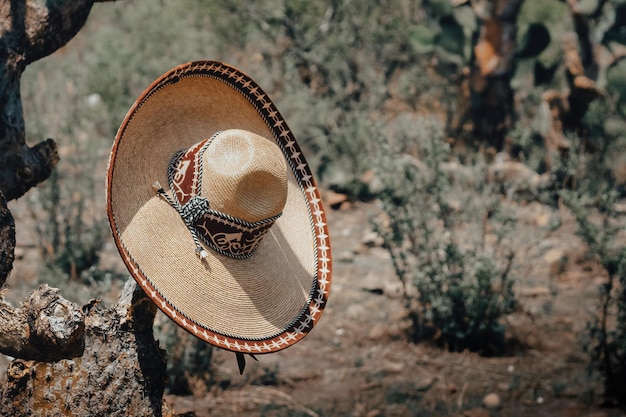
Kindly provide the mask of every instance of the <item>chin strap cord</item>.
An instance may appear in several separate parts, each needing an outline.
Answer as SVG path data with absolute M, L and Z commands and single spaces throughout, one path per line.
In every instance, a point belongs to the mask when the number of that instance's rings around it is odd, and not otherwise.
M 241 375 L 242 375 L 245 369 L 246 362 L 245 359 L 244 353 L 240 352 L 235 352 L 240 374 Z M 258 359 L 252 354 L 248 354 L 250 357 L 256 361 L 258 361 Z
M 195 228 L 190 223 L 185 220 L 183 213 L 183 209 L 178 202 L 167 193 L 158 181 L 153 183 L 153 189 L 167 202 L 177 211 L 185 223 L 192 236 L 192 238 L 196 247 L 195 251 L 196 255 L 201 259 L 199 260 L 204 260 L 208 255 L 202 246 L 196 232 Z

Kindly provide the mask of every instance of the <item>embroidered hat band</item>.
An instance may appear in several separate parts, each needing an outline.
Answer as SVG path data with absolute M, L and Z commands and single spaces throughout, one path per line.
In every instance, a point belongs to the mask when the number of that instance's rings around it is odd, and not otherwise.
M 208 255 L 200 243 L 200 240 L 212 249 L 223 255 L 238 259 L 248 258 L 253 255 L 263 237 L 283 212 L 252 222 L 251 222 L 211 208 L 211 202 L 202 195 L 203 159 L 206 149 L 215 142 L 215 146 L 223 146 L 222 141 L 227 141 L 238 135 L 245 135 L 248 148 L 237 151 L 255 154 L 254 148 L 264 148 L 263 156 L 271 155 L 274 160 L 265 160 L 271 165 L 284 165 L 280 149 L 263 138 L 250 132 L 235 129 L 223 132 L 219 131 L 210 138 L 200 142 L 186 151 L 180 150 L 174 154 L 168 165 L 168 182 L 173 195 L 165 191 L 158 181 L 152 186 L 179 214 L 187 226 L 196 246 L 196 253 L 202 261 Z M 284 183 L 278 186 L 284 195 L 279 201 L 286 201 L 286 174 L 279 178 L 274 176 L 276 181 Z M 266 168 L 258 166 L 258 170 L 244 177 L 249 180 L 258 176 Z M 238 181 L 229 177 L 226 181 Z M 208 186 L 213 185 L 208 177 Z

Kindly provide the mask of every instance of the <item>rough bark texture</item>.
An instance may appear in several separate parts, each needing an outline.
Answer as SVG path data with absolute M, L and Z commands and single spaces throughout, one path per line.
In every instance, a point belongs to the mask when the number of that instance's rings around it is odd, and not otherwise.
M 510 81 L 513 75 L 516 50 L 516 19 L 523 0 L 491 0 L 477 3 L 484 6 L 474 8 L 481 22 L 479 38 L 474 48 L 475 63 L 471 71 L 471 81 L 470 85 L 474 96 L 472 112 L 475 134 L 498 151 L 503 149 L 506 135 L 513 123 L 514 110 L 513 105 L 514 92 L 510 85 Z
M 0 190 L 0 288 L 2 288 L 12 269 L 14 260 L 14 252 L 16 240 L 14 221 L 9 209 L 6 204 L 6 200 Z
M 74 357 L 82 355 L 84 348 L 84 336 L 85 322 L 83 313 L 77 305 L 61 297 L 59 290 L 46 285 L 42 285 L 31 293 L 23 303 L 22 308 L 14 308 L 2 299 L 0 299 L 0 350 L 5 354 L 15 357 L 44 361 L 55 361 L 63 358 Z
M 569 88 L 564 91 L 548 90 L 543 94 L 542 99 L 549 110 L 549 115 L 551 122 L 549 130 L 544 137 L 545 146 L 547 151 L 546 162 L 548 169 L 552 168 L 551 154 L 555 152 L 562 153 L 570 148 L 570 144 L 565 135 L 566 131 L 579 131 L 584 116 L 592 102 L 603 94 L 596 84 L 596 80 L 600 66 L 593 51 L 588 19 L 589 17 L 579 13 L 576 2 L 570 0 L 569 3 L 575 24 L 575 32 L 566 33 L 563 37 L 562 42 L 567 79 Z M 603 2 L 599 2 L 595 13 L 599 11 Z M 606 67 L 613 62 L 605 62 Z
M 0 296 L 0 352 L 16 358 L 0 381 L 0 416 L 57 416 L 61 415 L 92 416 L 163 416 L 162 400 L 166 377 L 164 354 L 153 337 L 152 328 L 156 307 L 135 284 L 133 280 L 129 280 L 117 306 L 108 308 L 95 301 L 81 308 L 61 297 L 59 290 L 44 285 L 34 290 L 18 309 L 12 306 Z M 27 145 L 20 93 L 20 78 L 27 65 L 50 54 L 68 42 L 83 26 L 94 2 L 116 0 L 49 0 L 45 2 L 22 0 L 0 0 L 0 289 L 14 266 L 15 226 L 6 202 L 20 197 L 31 188 L 47 178 L 58 161 L 56 145 L 52 139 L 46 139 L 31 147 Z
M 12 362 L 0 385 L 0 416 L 15 416 L 19 415 L 40 416 L 162 416 L 162 399 L 166 374 L 165 355 L 153 337 L 152 328 L 156 307 L 139 288 L 133 279 L 128 279 L 117 306 L 108 308 L 95 301 L 84 307 L 85 321 L 85 351 L 82 357 L 50 363 L 17 359 Z
M 48 1 L 43 4 L 25 0 L 0 0 L 0 168 L 0 190 L 9 201 L 20 197 L 31 188 L 47 178 L 58 161 L 58 157 L 56 144 L 51 138 L 29 147 L 26 143 L 23 114 L 20 92 L 20 82 L 21 76 L 27 65 L 52 53 L 72 39 L 84 25 L 93 5 L 97 0 L 66 0 Z

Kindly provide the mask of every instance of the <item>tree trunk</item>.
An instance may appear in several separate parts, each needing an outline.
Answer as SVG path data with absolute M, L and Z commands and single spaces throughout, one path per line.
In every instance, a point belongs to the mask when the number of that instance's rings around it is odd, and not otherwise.
M 152 328 L 156 307 L 137 285 L 133 279 L 128 279 L 117 306 L 112 308 L 104 307 L 96 300 L 83 307 L 85 323 L 84 353 L 81 357 L 53 362 L 39 362 L 31 360 L 15 359 L 10 365 L 7 373 L 0 383 L 0 416 L 30 415 L 39 417 L 48 416 L 162 416 L 162 400 L 166 377 L 166 365 L 164 352 L 153 337 Z
M 14 252 L 16 241 L 14 220 L 6 204 L 6 200 L 2 192 L 0 190 L 0 288 L 2 288 L 12 269 L 14 260 Z
M 505 138 L 514 121 L 514 92 L 510 84 L 515 68 L 516 40 L 516 20 L 523 0 L 487 0 L 475 4 L 475 11 L 481 23 L 479 38 L 474 48 L 475 63 L 471 70 L 470 86 L 473 96 L 472 116 L 475 135 L 498 151 L 504 150 L 506 143 Z
M 547 91 L 542 95 L 543 105 L 547 107 L 550 123 L 549 129 L 544 136 L 544 140 L 546 151 L 546 165 L 548 169 L 552 169 L 552 154 L 557 153 L 564 154 L 569 150 L 570 144 L 566 137 L 565 132 L 572 132 L 581 133 L 583 118 L 592 102 L 604 94 L 596 83 L 599 70 L 608 67 L 613 61 L 599 63 L 593 51 L 589 18 L 578 11 L 576 2 L 569 1 L 574 25 L 574 32 L 564 33 L 562 40 L 562 44 L 568 89 L 561 91 L 553 89 Z M 603 2 L 598 2 L 592 15 L 599 13 Z M 586 145 L 592 146 L 591 142 Z
M 116 307 L 105 307 L 95 300 L 82 308 L 64 299 L 59 290 L 43 285 L 31 292 L 18 309 L 12 306 L 0 295 L 0 352 L 14 357 L 5 376 L 0 379 L 0 416 L 30 415 L 35 416 L 84 415 L 121 416 L 161 416 L 166 375 L 164 354 L 153 337 L 152 328 L 156 307 L 130 278 Z M 27 146 L 20 92 L 20 78 L 27 65 L 50 54 L 68 42 L 83 26 L 94 2 L 116 0 L 62 0 L 39 2 L 24 0 L 0 0 L 0 289 L 4 284 L 13 267 L 15 243 L 15 224 L 6 203 L 23 195 L 31 188 L 47 178 L 58 161 L 56 143 L 50 138 L 31 147 Z

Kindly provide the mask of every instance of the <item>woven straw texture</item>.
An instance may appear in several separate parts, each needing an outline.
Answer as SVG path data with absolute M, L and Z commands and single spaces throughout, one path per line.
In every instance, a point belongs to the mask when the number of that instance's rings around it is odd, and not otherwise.
M 275 216 L 282 211 L 286 201 L 287 176 L 287 167 L 279 148 L 273 142 L 244 130 L 233 129 L 220 133 L 212 142 L 204 154 L 204 167 L 201 185 L 203 195 L 209 200 L 212 208 L 249 222 L 255 222 Z

